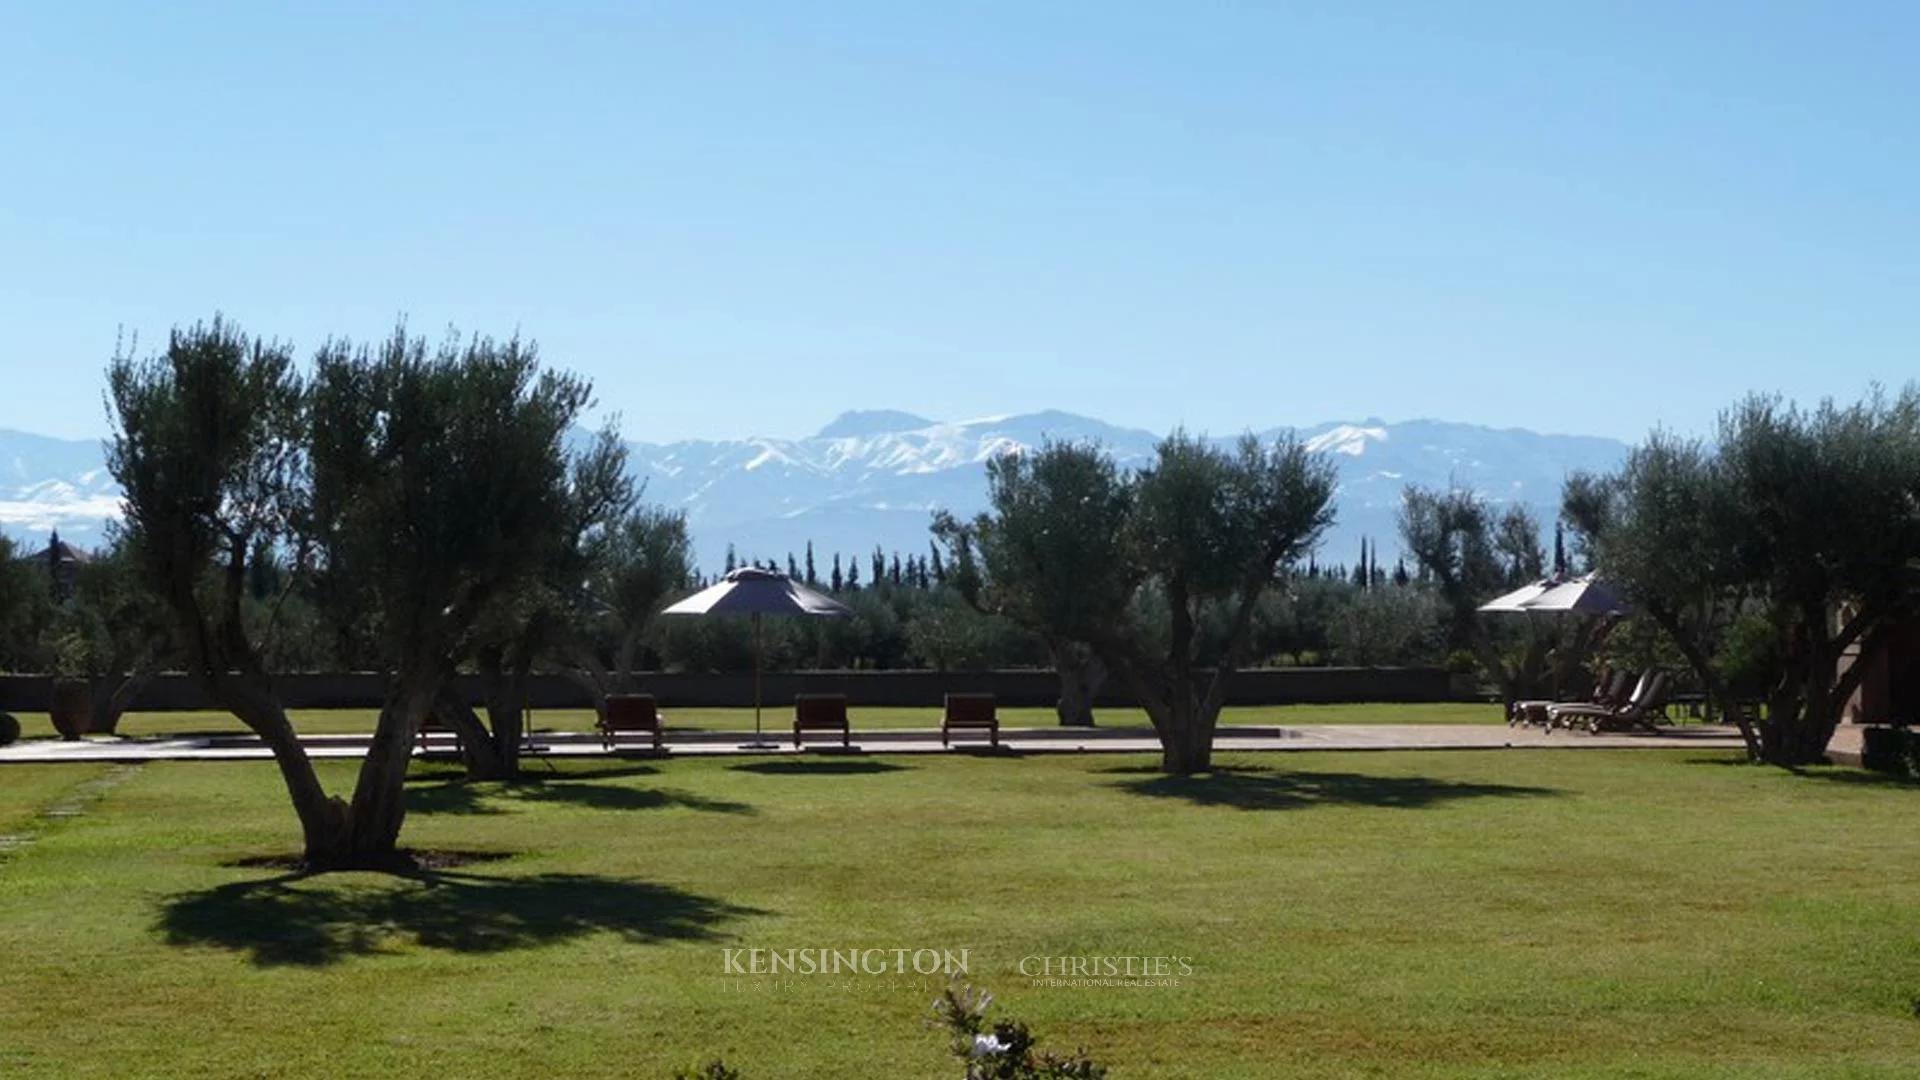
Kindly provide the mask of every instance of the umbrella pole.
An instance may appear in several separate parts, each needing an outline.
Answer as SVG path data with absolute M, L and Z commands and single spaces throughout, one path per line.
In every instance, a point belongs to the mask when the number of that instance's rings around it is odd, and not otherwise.
M 756 612 L 752 615 L 754 646 L 754 678 L 755 700 L 755 742 L 763 742 L 761 716 L 762 704 L 761 681 L 761 654 L 762 648 L 761 625 L 762 618 L 760 613 Z

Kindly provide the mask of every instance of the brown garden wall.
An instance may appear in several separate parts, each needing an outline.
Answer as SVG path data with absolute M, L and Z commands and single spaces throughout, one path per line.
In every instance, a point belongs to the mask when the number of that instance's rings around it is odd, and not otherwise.
M 767 674 L 763 693 L 766 703 L 784 703 L 800 692 L 846 693 L 855 706 L 935 706 L 946 692 L 991 692 L 1006 706 L 1051 706 L 1057 693 L 1057 679 L 1048 671 L 935 672 L 927 671 L 822 672 Z M 1251 670 L 1239 673 L 1228 686 L 1228 704 L 1247 705 L 1359 702 L 1424 702 L 1454 700 L 1446 671 L 1438 668 L 1297 668 Z M 370 708 L 379 706 L 385 691 L 384 678 L 367 672 L 285 675 L 276 680 L 289 708 Z M 749 674 L 661 674 L 644 675 L 640 689 L 676 706 L 750 706 L 753 702 L 753 681 Z M 199 710 L 212 707 L 191 679 L 176 674 L 155 677 L 135 700 L 137 711 Z M 45 712 L 51 697 L 51 680 L 44 676 L 0 676 L 0 711 Z M 590 697 L 577 682 L 561 676 L 536 676 L 529 690 L 534 708 L 590 707 Z M 1098 704 L 1109 707 L 1133 704 L 1122 688 L 1110 683 Z M 461 687 L 477 703 L 479 680 L 463 677 Z

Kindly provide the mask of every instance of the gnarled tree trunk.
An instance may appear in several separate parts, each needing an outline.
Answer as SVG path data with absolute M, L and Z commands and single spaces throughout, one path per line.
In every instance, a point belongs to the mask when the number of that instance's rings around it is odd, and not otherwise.
M 433 714 L 458 733 L 463 759 L 470 780 L 511 780 L 519 775 L 525 730 L 527 668 L 523 665 L 511 671 L 492 671 L 485 675 L 485 707 L 488 717 L 484 723 L 475 710 L 448 685 L 442 687 L 434 701 Z
M 1095 726 L 1093 703 L 1107 676 L 1106 665 L 1085 646 L 1072 643 L 1049 643 L 1049 652 L 1060 681 L 1060 692 L 1056 704 L 1056 713 L 1061 726 Z
M 397 857 L 397 839 L 405 818 L 405 777 L 410 764 L 413 744 L 422 720 L 434 707 L 444 680 L 438 673 L 417 673 L 403 676 L 383 708 L 365 759 L 362 763 L 351 804 L 347 858 L 349 866 L 375 868 L 392 865 Z
M 280 771 L 303 831 L 303 862 L 316 869 L 330 868 L 351 862 L 350 809 L 347 803 L 326 793 L 285 712 L 263 678 L 225 676 L 208 680 L 209 695 L 256 733 L 269 748 Z
M 1175 700 L 1147 709 L 1162 743 L 1162 771 L 1171 775 L 1189 775 L 1210 771 L 1215 725 L 1217 713 L 1209 717 L 1198 703 Z

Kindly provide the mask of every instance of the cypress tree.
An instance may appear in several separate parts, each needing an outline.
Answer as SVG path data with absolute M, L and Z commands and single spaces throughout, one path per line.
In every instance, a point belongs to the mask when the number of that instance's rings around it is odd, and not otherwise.
M 817 579 L 813 544 L 810 539 L 806 543 L 804 571 L 806 583 L 811 586 L 817 584 Z
M 730 573 L 738 567 L 738 562 L 735 547 L 732 543 L 729 543 L 726 550 L 724 569 L 726 573 Z
M 837 593 L 842 591 L 844 583 L 840 554 L 835 552 L 830 579 L 832 592 Z

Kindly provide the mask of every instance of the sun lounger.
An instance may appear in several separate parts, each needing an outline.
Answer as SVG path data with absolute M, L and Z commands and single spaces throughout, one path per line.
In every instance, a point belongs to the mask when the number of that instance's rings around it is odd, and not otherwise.
M 1626 703 L 1614 706 L 1588 705 L 1556 705 L 1548 708 L 1551 726 L 1582 727 L 1592 734 L 1614 731 L 1639 730 L 1655 733 L 1659 730 L 1653 719 L 1663 711 L 1669 686 L 1669 675 L 1663 671 L 1655 671 L 1642 680 Z
M 652 750 L 662 750 L 663 726 L 654 696 L 649 694 L 620 694 L 607 696 L 605 712 L 596 724 L 604 750 L 617 750 L 621 735 L 633 734 L 650 737 Z
M 802 733 L 808 731 L 837 731 L 841 733 L 843 747 L 850 747 L 850 727 L 847 708 L 847 697 L 843 694 L 802 694 L 796 696 L 793 729 L 793 738 L 796 749 L 802 745 Z
M 992 693 L 950 693 L 945 696 L 941 733 L 943 746 L 950 746 L 950 735 L 962 731 L 986 731 L 992 746 L 997 748 L 999 723 L 997 717 L 997 699 Z
M 1611 674 L 1605 673 L 1597 680 L 1587 698 L 1558 701 L 1542 699 L 1517 701 L 1512 705 L 1509 716 L 1509 726 L 1536 725 L 1551 728 L 1550 709 L 1555 705 L 1592 704 L 1606 706 L 1622 704 L 1627 700 L 1634 679 L 1630 672 L 1623 671 Z M 1651 670 L 1641 678 L 1650 677 Z

